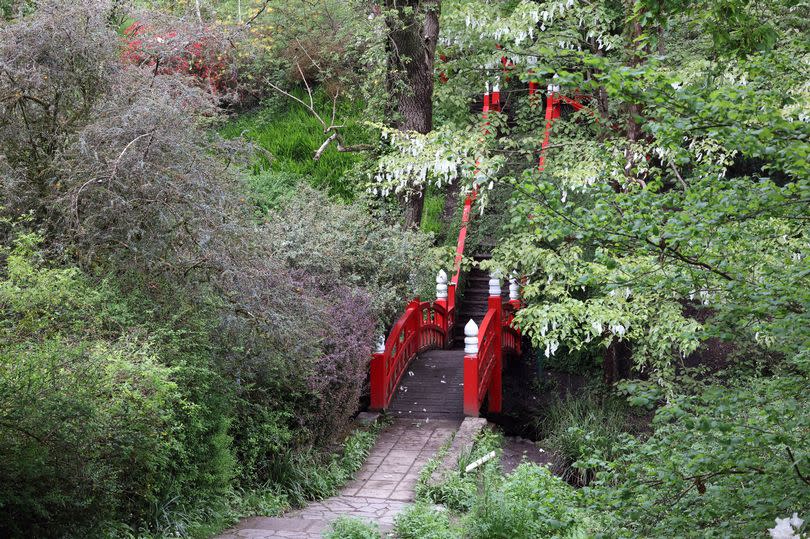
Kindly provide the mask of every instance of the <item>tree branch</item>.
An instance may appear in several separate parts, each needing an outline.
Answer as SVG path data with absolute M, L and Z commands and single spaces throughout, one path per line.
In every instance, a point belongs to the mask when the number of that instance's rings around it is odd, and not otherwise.
M 801 480 L 808 485 L 810 485 L 810 478 L 804 476 L 801 471 L 798 465 L 798 461 L 795 457 L 790 447 L 786 447 L 786 451 L 794 469 L 796 473 Z

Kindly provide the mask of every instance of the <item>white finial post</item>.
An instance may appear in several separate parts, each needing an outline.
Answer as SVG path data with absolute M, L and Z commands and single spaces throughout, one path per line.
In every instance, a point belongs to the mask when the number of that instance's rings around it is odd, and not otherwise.
M 385 352 L 385 342 L 386 340 L 384 335 L 380 335 L 377 340 L 376 345 L 375 353 L 382 354 Z
M 501 293 L 500 278 L 500 274 L 496 271 L 490 273 L 489 286 L 489 296 L 491 297 L 495 296 L 500 297 Z
M 478 354 L 478 339 L 479 327 L 471 318 L 465 326 L 464 331 L 465 337 L 464 341 L 465 345 L 464 351 L 465 355 L 474 356 Z
M 439 270 L 439 271 L 436 277 L 436 297 L 438 300 L 447 299 L 448 297 L 448 289 L 447 284 L 448 280 L 447 275 L 444 270 Z
M 509 293 L 509 297 L 510 301 L 519 301 L 519 289 L 520 287 L 516 277 L 510 278 Z

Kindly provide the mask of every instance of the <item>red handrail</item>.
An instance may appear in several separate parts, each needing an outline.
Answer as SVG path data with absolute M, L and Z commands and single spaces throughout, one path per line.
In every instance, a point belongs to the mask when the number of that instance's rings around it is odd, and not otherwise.
M 447 308 L 450 318 L 454 319 L 455 313 L 457 288 L 461 273 L 461 266 L 465 248 L 468 225 L 470 221 L 472 204 L 478 194 L 474 191 L 466 197 L 462 214 L 461 226 L 459 231 L 453 272 L 448 288 Z
M 451 343 L 455 321 L 456 305 L 456 292 L 460 276 L 468 226 L 471 216 L 471 208 L 476 192 L 466 197 L 458 239 L 453 274 L 447 290 L 447 299 L 441 298 L 433 302 L 422 302 L 417 298 L 411 301 L 404 312 L 394 325 L 385 343 L 384 349 L 372 355 L 370 385 L 370 409 L 375 410 L 386 410 L 390 404 L 399 383 L 407 367 L 419 352 L 435 348 L 445 348 Z
M 470 416 L 477 416 L 483 403 L 485 396 L 489 395 L 489 412 L 500 413 L 502 406 L 502 368 L 504 353 L 510 352 L 519 356 L 521 335 L 514 321 L 514 314 L 521 304 L 516 300 L 504 302 L 499 295 L 490 295 L 488 309 L 477 335 L 477 353 L 464 354 L 464 414 Z

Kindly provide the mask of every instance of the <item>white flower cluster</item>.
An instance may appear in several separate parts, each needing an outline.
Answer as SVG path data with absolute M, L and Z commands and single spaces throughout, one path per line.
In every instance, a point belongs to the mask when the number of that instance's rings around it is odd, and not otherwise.
M 516 45 L 520 45 L 529 40 L 533 40 L 535 36 L 535 28 L 539 23 L 541 32 L 546 30 L 546 23 L 552 24 L 556 13 L 561 17 L 566 10 L 574 7 L 576 1 L 572 0 L 557 1 L 549 3 L 545 9 L 541 9 L 533 2 L 524 0 L 512 13 L 508 18 L 497 18 L 492 21 L 477 17 L 472 9 L 466 13 L 465 24 L 468 30 L 478 31 L 480 39 L 488 38 L 501 41 L 507 38 Z M 574 49 L 574 43 L 561 41 L 557 44 L 562 48 Z
M 804 522 L 804 520 L 798 517 L 798 514 L 794 512 L 791 518 L 776 518 L 775 520 L 776 526 L 768 530 L 772 539 L 802 539 L 807 537 L 807 534 L 800 534 L 798 533 Z
M 402 132 L 395 129 L 383 128 L 382 138 L 389 140 L 392 151 L 380 158 L 377 165 L 377 170 L 368 189 L 374 195 L 388 196 L 394 193 L 408 197 L 429 183 L 439 186 L 465 180 L 462 191 L 475 187 L 479 188 L 481 211 L 487 200 L 486 189 L 494 189 L 494 181 L 503 163 L 503 159 L 498 156 L 491 157 L 485 156 L 480 135 L 469 133 L 465 134 L 449 129 L 439 129 L 425 135 L 414 132 Z

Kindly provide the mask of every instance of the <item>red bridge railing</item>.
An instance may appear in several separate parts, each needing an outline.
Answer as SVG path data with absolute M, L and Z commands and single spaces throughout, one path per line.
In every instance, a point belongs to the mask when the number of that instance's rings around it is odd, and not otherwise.
M 423 302 L 416 298 L 409 303 L 404 313 L 394 325 L 387 339 L 381 339 L 371 361 L 371 410 L 386 410 L 407 367 L 419 352 L 435 348 L 444 348 L 450 345 L 456 320 L 456 295 L 459 282 L 472 203 L 477 195 L 474 191 L 465 201 L 452 278 L 449 283 L 443 271 L 437 276 L 437 299 L 433 302 Z M 465 327 L 464 385 L 464 415 L 477 416 L 486 396 L 489 395 L 489 411 L 500 412 L 502 403 L 501 375 L 504 352 L 520 354 L 521 333 L 514 323 L 514 312 L 520 308 L 518 286 L 514 278 L 510 282 L 510 299 L 507 303 L 501 299 L 499 278 L 493 275 L 490 281 L 490 293 L 488 310 L 480 328 L 471 319 Z M 560 95 L 560 86 L 549 84 L 547 97 L 544 135 L 538 162 L 538 171 L 543 172 L 553 121 L 561 116 L 561 105 L 565 103 L 580 111 L 584 106 L 579 101 Z M 489 134 L 488 112 L 501 112 L 500 89 L 497 83 L 491 87 L 487 82 L 482 111 L 484 135 Z M 529 82 L 530 99 L 536 95 L 538 86 L 537 82 Z M 503 66 L 508 67 L 509 62 L 506 58 Z
M 387 409 L 399 383 L 408 366 L 418 353 L 431 349 L 448 347 L 452 343 L 456 309 L 456 291 L 459 281 L 466 240 L 467 229 L 471 215 L 471 207 L 476 193 L 466 197 L 455 257 L 453 275 L 449 284 L 445 272 L 441 270 L 436 278 L 437 288 L 437 299 L 432 302 L 423 302 L 416 298 L 408 304 L 405 311 L 394 325 L 387 338 L 379 343 L 377 351 L 372 356 L 370 381 L 371 389 L 370 409 L 379 411 Z
M 490 280 L 490 293 L 488 301 L 488 309 L 480 327 L 471 319 L 465 327 L 464 386 L 464 413 L 468 416 L 477 416 L 487 394 L 489 412 L 500 413 L 502 406 L 502 373 L 504 353 L 520 354 L 520 333 L 514 322 L 515 311 L 521 306 L 518 297 L 518 286 L 513 278 L 510 285 L 510 301 L 504 301 L 501 296 L 500 281 L 498 275 L 492 274 Z

